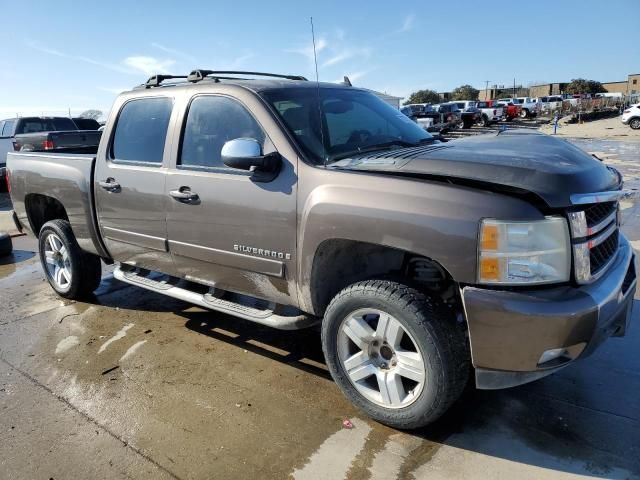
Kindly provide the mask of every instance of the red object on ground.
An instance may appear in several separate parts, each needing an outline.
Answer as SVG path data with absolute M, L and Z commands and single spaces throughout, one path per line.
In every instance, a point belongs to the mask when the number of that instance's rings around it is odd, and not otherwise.
M 343 428 L 347 429 L 351 429 L 355 427 L 354 426 L 352 422 L 348 419 L 344 419 L 342 423 Z

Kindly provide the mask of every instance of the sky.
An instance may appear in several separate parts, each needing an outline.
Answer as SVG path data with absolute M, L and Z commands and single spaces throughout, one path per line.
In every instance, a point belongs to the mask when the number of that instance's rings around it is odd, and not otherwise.
M 156 73 L 186 74 L 194 68 L 250 70 L 294 74 L 315 78 L 310 22 L 313 16 L 320 80 L 333 82 L 349 76 L 353 84 L 403 97 L 423 87 L 445 92 L 467 83 L 481 90 L 487 84 L 512 85 L 557 82 L 579 77 L 604 81 L 626 80 L 627 73 L 640 73 L 640 0 L 610 0 L 606 2 L 562 0 L 500 1 L 393 1 L 326 0 L 310 2 L 245 0 L 241 1 L 93 1 L 6 1 L 1 2 L 4 21 L 0 33 L 0 118 L 20 115 L 74 115 L 93 108 L 108 112 L 118 92 L 132 88 Z

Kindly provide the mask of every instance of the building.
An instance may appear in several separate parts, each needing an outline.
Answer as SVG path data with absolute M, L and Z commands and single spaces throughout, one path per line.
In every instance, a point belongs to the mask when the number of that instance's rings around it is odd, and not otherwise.
M 559 82 L 557 83 L 549 83 L 536 85 L 532 85 L 527 88 L 517 87 L 516 96 L 525 96 L 536 97 L 554 95 L 559 95 L 565 92 L 568 82 Z M 621 93 L 627 96 L 640 94 L 640 74 L 629 74 L 626 80 L 601 83 L 607 92 L 616 93 Z M 490 100 L 498 98 L 512 96 L 512 89 L 508 88 L 498 88 L 495 85 L 487 89 L 483 89 L 479 91 L 479 100 Z
M 368 89 L 367 90 L 397 109 L 400 109 L 400 103 L 403 97 L 399 97 L 387 94 L 387 93 L 380 92 Z

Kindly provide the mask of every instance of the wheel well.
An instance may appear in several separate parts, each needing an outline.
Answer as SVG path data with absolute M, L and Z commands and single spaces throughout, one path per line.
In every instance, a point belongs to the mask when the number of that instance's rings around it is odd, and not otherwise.
M 33 233 L 37 236 L 40 230 L 45 223 L 49 221 L 59 219 L 68 221 L 68 215 L 63 205 L 56 199 L 48 196 L 37 194 L 30 194 L 25 199 L 25 208 Z
M 368 279 L 392 279 L 424 291 L 434 292 L 446 301 L 451 301 L 446 297 L 457 298 L 454 287 L 455 283 L 449 273 L 437 262 L 431 259 L 398 249 L 364 242 L 340 239 L 325 240 L 318 248 L 313 263 L 310 286 L 313 306 L 316 315 L 322 315 L 332 298 L 340 291 L 351 284 Z

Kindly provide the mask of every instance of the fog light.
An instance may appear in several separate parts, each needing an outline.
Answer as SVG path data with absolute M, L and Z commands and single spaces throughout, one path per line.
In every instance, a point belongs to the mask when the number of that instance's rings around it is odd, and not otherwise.
M 551 349 L 544 352 L 541 356 L 538 362 L 538 365 L 542 365 L 565 355 L 568 353 L 566 348 L 559 348 L 555 349 Z

